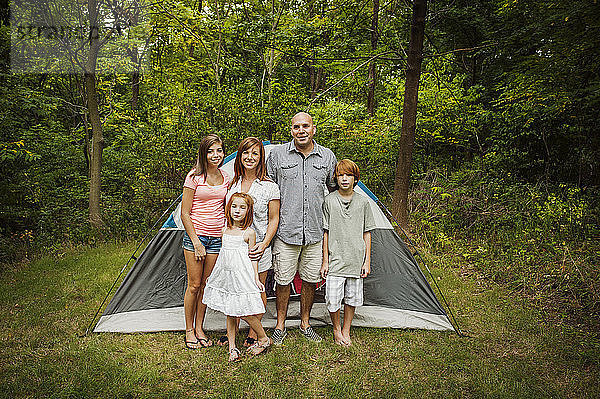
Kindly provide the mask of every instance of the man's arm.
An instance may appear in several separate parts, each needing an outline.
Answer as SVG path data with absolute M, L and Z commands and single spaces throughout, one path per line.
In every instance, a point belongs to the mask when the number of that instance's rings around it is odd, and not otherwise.
M 331 158 L 328 167 L 328 174 L 326 179 L 326 183 L 327 189 L 331 192 L 335 191 L 337 188 L 337 184 L 334 176 L 335 172 L 335 168 L 337 164 L 337 160 L 332 151 L 331 154 Z
M 278 184 L 278 179 L 276 167 L 276 164 L 273 153 L 272 149 L 268 156 L 266 162 L 266 170 L 268 177 L 276 183 Z

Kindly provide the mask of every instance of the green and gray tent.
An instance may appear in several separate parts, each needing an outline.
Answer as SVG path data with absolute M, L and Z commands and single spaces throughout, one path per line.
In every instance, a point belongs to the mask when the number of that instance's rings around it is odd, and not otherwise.
M 356 309 L 353 326 L 443 330 L 455 330 L 446 312 L 438 300 L 411 251 L 396 232 L 380 206 L 377 197 L 360 181 L 354 191 L 368 198 L 377 226 L 372 232 L 371 273 L 364 281 L 364 305 Z M 186 268 L 181 245 L 184 229 L 180 216 L 180 203 L 137 259 L 105 309 L 93 332 L 121 332 L 125 333 L 140 332 L 185 330 L 183 298 L 186 287 Z M 311 314 L 311 325 L 316 326 L 330 324 L 330 318 L 324 302 L 324 289 L 319 287 Z M 263 321 L 264 328 L 274 328 L 276 319 L 274 296 L 274 281 L 271 274 L 267 280 L 267 292 L 269 299 Z M 222 330 L 226 328 L 224 315 L 208 309 L 204 326 L 207 331 Z M 300 325 L 298 295 L 292 295 L 288 312 L 287 326 L 292 327 Z M 226 158 L 223 169 L 233 177 L 234 153 Z M 292 293 L 299 292 L 299 279 L 293 282 Z M 276 144 L 265 144 L 267 154 Z

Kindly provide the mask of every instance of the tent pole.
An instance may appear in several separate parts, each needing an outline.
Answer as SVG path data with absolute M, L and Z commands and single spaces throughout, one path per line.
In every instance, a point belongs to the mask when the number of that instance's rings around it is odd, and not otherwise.
M 130 262 L 137 259 L 135 255 L 142 245 L 146 240 L 151 232 L 154 230 L 157 225 L 172 207 L 176 203 L 181 199 L 182 195 L 181 193 L 169 206 L 155 222 L 152 227 L 148 230 L 143 238 L 139 242 L 132 254 L 127 261 L 121 270 L 101 303 L 97 309 L 94 315 L 85 332 L 81 337 L 87 336 L 95 321 L 100 311 L 120 278 L 123 273 L 128 267 Z
M 455 330 L 460 337 L 464 336 L 453 313 L 451 308 L 448 303 L 443 293 L 439 287 L 427 264 L 422 257 L 419 251 L 416 247 L 411 239 L 400 225 L 396 219 L 386 206 L 377 198 L 377 203 L 388 215 L 392 219 L 396 225 L 402 232 L 406 238 L 409 244 L 416 254 L 421 262 L 427 270 L 433 282 L 441 296 L 446 307 L 454 323 Z

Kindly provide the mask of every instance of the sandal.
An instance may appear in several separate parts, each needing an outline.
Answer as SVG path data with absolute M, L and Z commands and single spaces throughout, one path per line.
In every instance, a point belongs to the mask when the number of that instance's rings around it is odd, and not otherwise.
M 258 340 L 251 346 L 247 349 L 247 352 L 250 353 L 255 356 L 260 354 L 264 352 L 271 346 L 272 342 L 273 341 L 269 338 L 268 342 L 261 344 Z
M 243 345 L 245 347 L 250 347 L 256 343 L 257 342 L 255 338 L 247 337 L 244 342 Z
M 222 335 L 217 341 L 217 345 L 219 346 L 223 346 L 227 344 L 228 344 L 228 337 L 226 335 Z
M 211 347 L 213 346 L 213 342 L 209 339 L 211 338 L 201 338 L 197 335 L 195 330 L 194 329 L 194 333 L 198 342 L 199 343 L 201 348 L 206 348 Z
M 199 342 L 197 338 L 196 337 L 196 341 L 188 341 L 186 336 L 184 336 L 184 341 L 186 348 L 191 350 L 195 350 L 199 348 Z M 188 330 L 186 330 L 186 333 L 194 330 L 192 329 Z
M 232 348 L 229 352 L 229 357 L 228 361 L 231 362 L 236 362 L 240 360 L 241 358 L 241 352 L 236 348 Z

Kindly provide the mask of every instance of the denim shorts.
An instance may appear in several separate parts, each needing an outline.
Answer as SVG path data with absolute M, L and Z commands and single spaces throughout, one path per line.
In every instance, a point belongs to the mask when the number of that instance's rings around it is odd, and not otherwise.
M 222 241 L 221 237 L 217 237 L 198 235 L 198 237 L 203 246 L 205 247 L 206 253 L 217 254 L 220 252 Z M 184 232 L 184 235 L 182 243 L 182 248 L 190 251 L 194 251 L 194 247 L 192 242 L 187 233 L 188 232 Z

